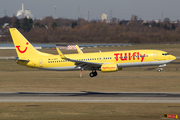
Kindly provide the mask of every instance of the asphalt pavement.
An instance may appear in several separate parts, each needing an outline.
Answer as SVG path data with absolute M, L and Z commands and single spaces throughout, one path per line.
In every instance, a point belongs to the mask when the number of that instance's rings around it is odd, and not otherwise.
M 94 92 L 82 91 L 80 92 L 58 92 L 54 93 L 50 92 L 1 92 L 0 95 L 0 102 L 64 102 L 69 103 L 67 102 L 76 103 L 180 103 L 180 93 L 163 93 L 141 92 L 119 92 L 115 93 L 111 92 Z

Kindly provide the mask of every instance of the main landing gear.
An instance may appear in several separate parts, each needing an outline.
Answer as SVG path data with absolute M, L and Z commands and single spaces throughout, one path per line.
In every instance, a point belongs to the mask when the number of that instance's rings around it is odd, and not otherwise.
M 96 70 L 94 71 L 92 71 L 89 75 L 90 77 L 94 77 L 98 75 L 97 74 Z

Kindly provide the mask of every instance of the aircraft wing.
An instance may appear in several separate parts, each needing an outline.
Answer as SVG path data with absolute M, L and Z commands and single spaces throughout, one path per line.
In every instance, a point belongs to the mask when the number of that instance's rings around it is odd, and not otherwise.
M 58 49 L 60 48 L 56 48 L 61 58 L 61 59 L 65 59 L 72 62 L 75 62 L 75 65 L 78 67 L 80 67 L 84 69 L 90 69 L 90 70 L 94 68 L 100 68 L 102 64 L 102 63 L 89 62 L 76 60 L 68 58 L 65 57 L 63 53 Z
M 67 61 L 68 60 L 76 63 L 74 64 L 78 67 L 80 67 L 86 70 L 91 70 L 95 68 L 100 68 L 102 64 L 100 63 L 87 62 L 74 60 L 72 59 L 68 59 L 67 57 Z

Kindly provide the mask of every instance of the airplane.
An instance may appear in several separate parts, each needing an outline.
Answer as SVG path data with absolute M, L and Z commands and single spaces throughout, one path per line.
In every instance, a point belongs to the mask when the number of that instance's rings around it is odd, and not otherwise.
M 55 55 L 38 51 L 32 45 L 16 28 L 9 28 L 16 50 L 18 56 L 16 61 L 18 64 L 26 66 L 30 68 L 35 68 L 47 70 L 63 71 L 80 70 L 88 70 L 92 71 L 88 76 L 93 77 L 97 76 L 97 72 L 98 70 L 102 72 L 114 72 L 120 70 L 125 67 L 131 67 L 152 66 L 159 66 L 158 70 L 159 72 L 162 70 L 160 67 L 164 66 L 168 63 L 173 62 L 176 58 L 176 57 L 164 51 L 158 50 L 134 50 L 118 51 L 102 52 L 88 53 L 84 53 L 79 49 L 77 45 L 76 45 L 78 52 L 77 54 L 63 54 L 58 47 L 58 45 L 56 48 L 58 52 L 59 55 Z

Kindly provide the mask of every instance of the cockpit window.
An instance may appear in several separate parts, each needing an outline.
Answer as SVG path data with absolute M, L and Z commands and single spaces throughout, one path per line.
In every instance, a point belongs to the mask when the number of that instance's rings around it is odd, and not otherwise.
M 168 53 L 162 53 L 162 55 L 166 56 L 170 54 Z

